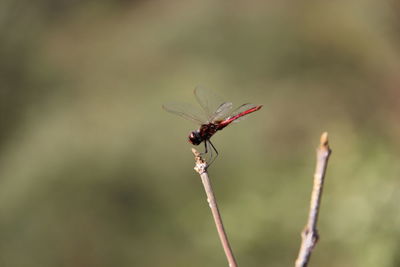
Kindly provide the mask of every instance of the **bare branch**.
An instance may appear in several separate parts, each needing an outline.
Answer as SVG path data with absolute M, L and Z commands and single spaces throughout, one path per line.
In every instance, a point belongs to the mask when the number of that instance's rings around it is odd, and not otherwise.
M 307 223 L 302 233 L 302 241 L 300 250 L 295 265 L 297 267 L 306 267 L 310 259 L 312 251 L 316 244 L 319 238 L 317 227 L 317 223 L 323 188 L 325 174 L 331 150 L 328 143 L 328 133 L 324 132 L 321 137 L 319 146 L 317 149 L 317 161 L 316 168 L 314 176 L 314 182 L 311 199 L 309 215 Z
M 192 151 L 195 156 L 196 165 L 194 169 L 199 174 L 201 179 L 207 196 L 207 200 L 213 216 L 221 243 L 222 243 L 223 248 L 230 267 L 238 267 L 232 250 L 230 246 L 226 232 L 225 232 L 221 216 L 218 208 L 216 199 L 213 192 L 212 187 L 207 171 L 207 164 L 198 151 L 193 148 L 192 147 Z

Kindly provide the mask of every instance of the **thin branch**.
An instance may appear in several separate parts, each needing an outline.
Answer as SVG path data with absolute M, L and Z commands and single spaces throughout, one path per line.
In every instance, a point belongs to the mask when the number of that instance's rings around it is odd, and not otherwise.
M 306 267 L 310 259 L 312 251 L 316 244 L 319 238 L 317 227 L 317 223 L 323 188 L 324 179 L 331 150 L 328 143 L 328 133 L 324 132 L 321 137 L 320 141 L 320 145 L 317 149 L 317 161 L 316 168 L 314 176 L 314 182 L 311 199 L 309 215 L 307 223 L 302 233 L 302 241 L 299 253 L 295 265 L 297 267 Z
M 213 216 L 221 243 L 222 243 L 223 248 L 230 267 L 238 267 L 232 250 L 230 246 L 226 232 L 225 232 L 221 216 L 218 208 L 216 199 L 213 192 L 212 187 L 207 171 L 207 164 L 201 156 L 199 152 L 192 148 L 192 151 L 195 156 L 196 165 L 194 169 L 199 174 L 201 179 L 207 196 L 207 200 Z

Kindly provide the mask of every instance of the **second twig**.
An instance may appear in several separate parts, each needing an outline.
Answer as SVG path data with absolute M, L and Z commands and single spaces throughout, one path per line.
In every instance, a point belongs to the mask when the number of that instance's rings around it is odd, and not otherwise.
M 307 223 L 302 233 L 302 241 L 301 246 L 295 266 L 298 267 L 307 267 L 312 251 L 315 246 L 317 242 L 319 237 L 317 229 L 317 223 L 323 188 L 324 180 L 329 157 L 331 153 L 331 150 L 328 143 L 328 135 L 326 132 L 322 134 L 319 147 L 317 149 L 317 161 L 316 168 L 314 176 L 314 182 L 311 199 L 309 215 Z

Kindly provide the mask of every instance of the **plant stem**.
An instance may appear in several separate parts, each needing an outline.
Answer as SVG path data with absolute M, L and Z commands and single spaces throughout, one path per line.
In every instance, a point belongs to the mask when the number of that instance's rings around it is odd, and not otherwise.
M 233 252 L 229 243 L 228 238 L 223 225 L 222 218 L 220 214 L 215 196 L 213 192 L 211 182 L 208 175 L 207 168 L 207 164 L 201 156 L 199 152 L 192 148 L 192 151 L 195 156 L 196 165 L 194 169 L 199 174 L 201 179 L 207 196 L 207 200 L 212 213 L 217 230 L 220 240 L 230 267 L 237 267 L 237 265 Z
M 302 232 L 302 241 L 299 253 L 295 265 L 297 267 L 306 267 L 310 259 L 312 251 L 316 244 L 319 238 L 317 227 L 317 223 L 323 189 L 325 175 L 330 154 L 331 154 L 331 150 L 328 143 L 328 135 L 325 131 L 321 137 L 320 141 L 320 145 L 317 149 L 317 161 L 316 168 L 314 176 L 314 183 L 311 197 L 310 208 L 307 224 Z

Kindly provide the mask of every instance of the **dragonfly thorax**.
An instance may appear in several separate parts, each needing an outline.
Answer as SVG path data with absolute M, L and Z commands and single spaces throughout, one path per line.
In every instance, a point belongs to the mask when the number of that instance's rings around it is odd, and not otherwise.
M 199 129 L 190 133 L 189 138 L 189 142 L 193 144 L 194 145 L 198 145 L 202 142 L 206 140 L 208 140 L 219 130 L 223 128 L 224 127 L 221 127 L 217 124 L 213 123 L 210 123 L 206 124 L 202 124 Z

